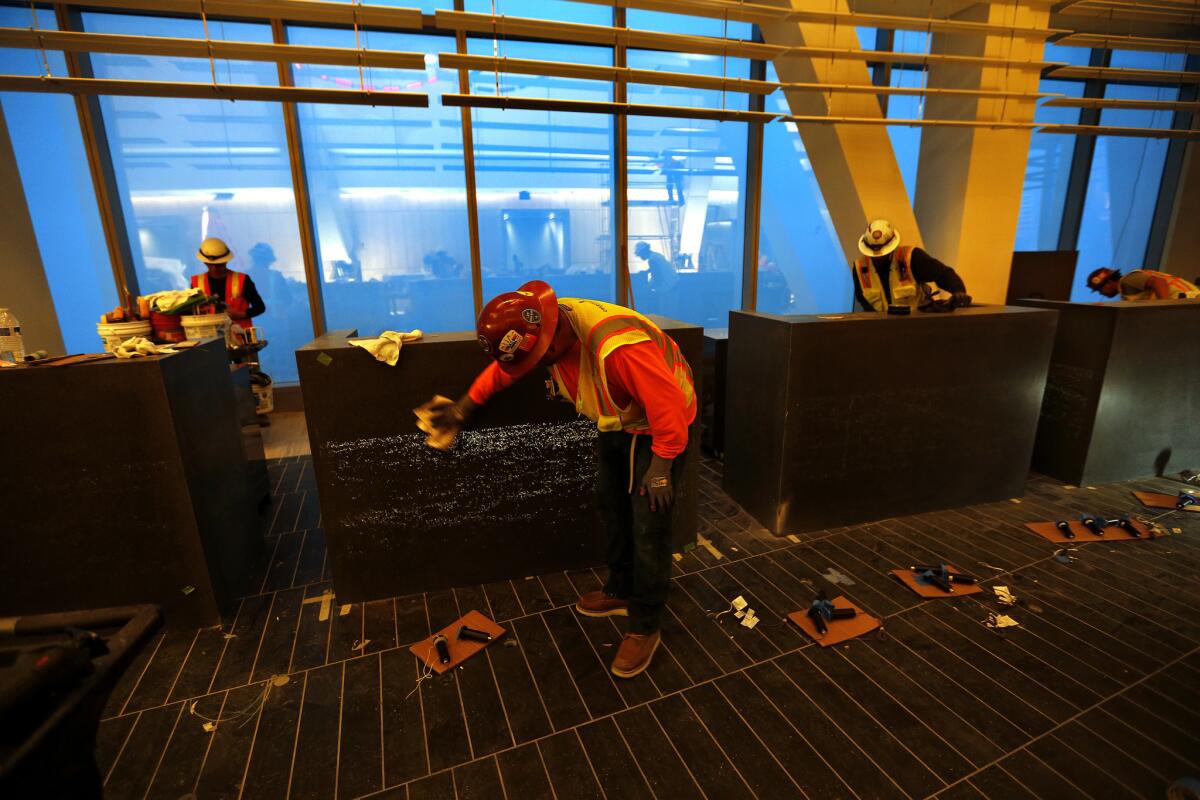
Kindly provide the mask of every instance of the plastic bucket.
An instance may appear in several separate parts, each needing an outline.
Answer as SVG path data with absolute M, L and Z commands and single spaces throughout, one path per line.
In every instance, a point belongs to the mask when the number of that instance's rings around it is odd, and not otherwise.
M 261 415 L 270 413 L 274 410 L 273 397 L 273 381 L 270 377 L 260 373 L 261 377 L 265 378 L 265 382 L 260 380 L 255 380 L 258 376 L 252 376 L 251 388 L 256 400 L 256 413 Z
M 229 345 L 230 341 L 231 319 L 227 313 L 213 314 L 187 315 L 180 317 L 183 330 L 187 340 L 202 339 L 216 337 L 224 338 Z
M 150 311 L 150 319 L 155 339 L 163 343 L 176 343 L 184 341 L 186 337 L 181 323 L 182 316 L 164 314 L 154 311 Z
M 119 323 L 97 323 L 97 332 L 102 340 L 105 352 L 111 352 L 123 342 L 132 337 L 149 337 L 152 331 L 152 324 L 148 321 L 143 320 Z

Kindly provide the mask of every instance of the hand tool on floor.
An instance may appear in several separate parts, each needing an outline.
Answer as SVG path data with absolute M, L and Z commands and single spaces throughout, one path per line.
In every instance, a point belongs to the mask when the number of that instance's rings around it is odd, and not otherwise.
M 854 609 L 836 608 L 828 598 L 825 592 L 821 591 L 812 602 L 806 614 L 813 622 L 818 632 L 823 635 L 829 632 L 828 622 L 838 620 L 854 618 L 857 614 Z
M 1075 539 L 1075 534 L 1071 529 L 1069 522 L 1064 520 L 1055 522 L 1055 527 L 1062 532 L 1065 537 L 1069 539 Z
M 1092 514 L 1085 514 L 1081 516 L 1080 521 L 1090 532 L 1097 536 L 1103 536 L 1107 521 Z
M 433 642 L 435 648 L 438 653 L 440 664 L 448 664 L 450 661 L 450 656 L 448 642 L 447 638 L 440 634 L 434 637 Z
M 964 573 L 952 572 L 946 564 L 931 565 L 925 564 L 911 565 L 909 569 L 927 582 L 948 593 L 952 593 L 954 589 L 951 584 L 956 583 L 969 585 L 977 583 L 977 579 Z
M 1200 500 L 1195 496 L 1185 491 L 1180 491 L 1176 505 L 1176 509 L 1185 509 L 1187 506 L 1200 504 Z
M 485 643 L 492 641 L 492 637 L 489 633 L 462 625 L 459 629 L 457 635 L 458 639 Z
M 1127 513 L 1118 519 L 1110 520 L 1107 521 L 1109 525 L 1115 525 L 1128 533 L 1135 538 L 1140 538 L 1142 534 L 1140 530 L 1135 526 Z

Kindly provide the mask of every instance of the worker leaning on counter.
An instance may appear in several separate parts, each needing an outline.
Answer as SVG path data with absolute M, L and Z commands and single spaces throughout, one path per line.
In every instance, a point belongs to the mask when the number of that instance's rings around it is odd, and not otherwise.
M 530 281 L 516 291 L 498 295 L 483 308 L 477 326 L 479 343 L 494 360 L 476 379 L 460 401 L 434 400 L 429 404 L 435 429 L 458 432 L 475 409 L 540 365 L 550 369 L 552 395 L 572 403 L 580 414 L 598 423 L 596 492 L 599 514 L 607 534 L 609 575 L 603 590 L 582 595 L 575 608 L 583 615 L 596 616 L 628 615 L 630 624 L 611 666 L 613 674 L 628 679 L 646 670 L 660 641 L 660 623 L 666 600 L 672 560 L 671 537 L 675 486 L 682 472 L 689 427 L 697 412 L 692 370 L 674 341 L 645 316 L 611 303 L 582 299 L 557 298 L 551 286 L 541 281 Z
M 1124 276 L 1119 270 L 1109 268 L 1100 268 L 1091 272 L 1087 279 L 1087 286 L 1093 291 L 1110 298 L 1120 295 L 1122 300 L 1131 301 L 1151 301 L 1167 299 L 1189 299 L 1200 298 L 1200 288 L 1185 279 L 1167 273 L 1146 269 L 1137 269 Z
M 971 299 L 961 278 L 954 270 L 918 247 L 900 246 L 900 234 L 887 220 L 878 219 L 871 222 L 863 236 L 858 240 L 858 248 L 863 257 L 856 260 L 852 268 L 855 280 L 855 293 L 859 306 L 865 311 L 886 312 L 890 306 L 907 307 L 910 311 L 929 306 L 933 296 L 926 285 L 931 283 L 952 295 L 948 308 L 970 306 Z
M 265 313 L 266 307 L 252 279 L 247 274 L 228 269 L 227 264 L 235 256 L 225 242 L 219 238 L 209 237 L 201 243 L 196 255 L 207 268 L 207 273 L 191 276 L 191 287 L 200 289 L 205 295 L 222 297 L 234 325 Z

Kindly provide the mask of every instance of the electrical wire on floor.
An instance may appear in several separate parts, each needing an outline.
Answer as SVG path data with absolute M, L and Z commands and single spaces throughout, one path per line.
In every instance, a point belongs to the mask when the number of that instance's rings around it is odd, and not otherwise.
M 433 677 L 435 673 L 432 666 L 432 661 L 434 648 L 432 641 L 424 659 L 424 663 L 420 674 L 412 690 L 404 697 L 407 701 L 412 695 L 418 691 L 422 682 Z
M 290 680 L 286 675 L 276 675 L 264 681 L 262 691 L 243 708 L 225 714 L 224 709 L 214 718 L 201 713 L 196 710 L 200 700 L 192 700 L 188 705 L 188 714 L 196 717 L 202 721 L 204 730 L 208 732 L 215 731 L 221 724 L 236 723 L 239 729 L 257 716 L 265 704 L 273 687 L 282 686 Z

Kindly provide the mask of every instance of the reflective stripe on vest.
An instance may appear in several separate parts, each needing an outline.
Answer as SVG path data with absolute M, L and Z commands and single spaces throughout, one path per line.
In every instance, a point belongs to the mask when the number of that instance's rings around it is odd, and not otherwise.
M 919 306 L 924 298 L 924 291 L 913 278 L 909 265 L 912 247 L 897 247 L 893 254 L 889 278 L 892 305 L 907 305 L 915 309 Z M 853 272 L 864 297 L 875 311 L 886 312 L 889 301 L 882 288 L 882 284 L 871 258 L 861 257 L 854 262 Z
M 630 309 L 598 301 L 559 297 L 559 312 L 572 326 L 581 344 L 577 397 L 571 398 L 556 366 L 550 368 L 559 394 L 572 401 L 580 414 L 596 422 L 601 431 L 640 431 L 648 428 L 645 410 L 632 401 L 627 408 L 618 407 L 612 398 L 605 375 L 604 362 L 608 355 L 620 346 L 647 341 L 652 342 L 662 354 L 668 370 L 672 373 L 684 396 L 687 409 L 695 405 L 695 392 L 691 368 L 673 340 L 647 318 Z
M 1167 282 L 1172 300 L 1182 294 L 1187 298 L 1200 298 L 1200 288 L 1185 279 L 1170 274 L 1147 269 L 1130 272 L 1141 272 L 1153 278 L 1161 278 Z M 1122 299 L 1135 301 L 1157 299 L 1157 295 L 1150 289 L 1126 294 L 1122 288 Z
M 227 270 L 226 274 L 224 302 L 228 305 L 230 301 L 243 295 L 246 275 L 232 270 Z M 208 272 L 191 276 L 191 288 L 200 288 L 206 296 L 212 295 Z

